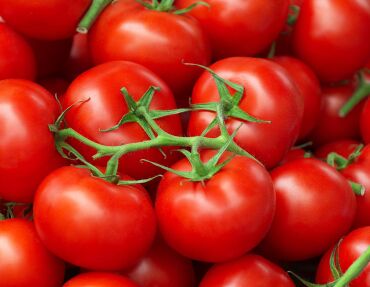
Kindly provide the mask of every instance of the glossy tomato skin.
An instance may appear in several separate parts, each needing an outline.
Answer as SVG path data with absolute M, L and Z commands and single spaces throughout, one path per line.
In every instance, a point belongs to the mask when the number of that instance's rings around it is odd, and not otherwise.
M 369 144 L 370 142 L 370 99 L 366 100 L 365 104 L 361 113 L 360 124 L 361 134 L 363 141 L 367 144 Z
M 121 60 L 132 61 L 141 64 L 151 70 L 163 79 L 170 87 L 175 94 L 181 93 L 184 89 L 189 90 L 201 72 L 198 68 L 185 66 L 184 63 L 195 63 L 207 66 L 210 62 L 211 53 L 208 41 L 197 21 L 185 15 L 176 15 L 172 13 L 161 12 L 147 9 L 135 0 L 119 0 L 110 5 L 98 19 L 89 35 L 89 42 L 93 63 L 98 64 L 114 60 Z
M 65 267 L 62 261 L 53 256 L 42 244 L 37 234 L 33 223 L 27 220 L 21 219 L 9 219 L 0 221 L 0 286 L 5 287 L 22 287 L 27 286 L 50 287 L 60 287 L 63 281 Z
M 303 117 L 299 134 L 298 140 L 304 140 L 314 128 L 318 121 L 321 110 L 321 89 L 319 81 L 313 71 L 305 64 L 301 61 L 292 57 L 286 56 L 281 56 L 279 57 L 274 57 L 272 60 L 280 65 L 287 71 L 289 75 L 292 79 L 304 100 L 304 108 Z
M 370 244 L 370 225 L 365 227 L 359 228 L 354 230 L 343 238 L 343 239 L 339 244 L 338 250 L 339 258 L 339 262 L 342 272 L 345 272 L 349 267 L 360 255 L 366 251 Z M 330 256 L 332 252 L 333 248 L 329 249 L 322 258 L 319 264 L 316 275 L 316 282 L 322 284 L 334 281 L 330 269 Z M 370 286 L 370 264 L 368 264 L 361 274 L 348 285 L 351 287 L 361 287 Z
M 7 23 L 16 30 L 27 36 L 34 38 L 46 40 L 52 40 L 65 39 L 73 36 L 75 32 L 79 20 L 87 9 L 91 2 L 91 0 L 77 0 L 73 1 L 73 6 L 69 1 L 61 0 L 46 0 L 40 1 L 18 0 L 4 0 L 0 2 L 0 14 L 5 21 Z
M 0 80 L 14 78 L 26 79 L 30 80 L 34 80 L 36 76 L 36 61 L 32 49 L 25 39 L 19 34 L 12 30 L 10 27 L 3 23 L 0 23 Z
M 327 82 L 333 82 L 343 80 L 352 76 L 355 72 L 366 64 L 370 56 L 370 40 L 369 36 L 370 16 L 370 4 L 368 1 L 358 0 L 351 1 L 341 0 L 325 1 L 317 0 L 308 0 L 303 3 L 300 14 L 294 29 L 293 40 L 294 50 L 298 57 L 311 66 L 321 80 Z
M 219 172 L 210 179 L 204 182 L 192 182 L 171 173 L 166 173 L 158 188 L 155 207 L 161 233 L 168 245 L 181 254 L 192 259 L 210 262 L 221 262 L 235 258 L 254 248 L 262 239 L 268 230 L 274 214 L 275 204 L 275 194 L 272 188 L 271 180 L 265 168 L 254 160 L 249 158 L 237 156 L 232 160 Z M 184 158 L 172 167 L 177 170 L 190 170 L 190 163 Z M 214 151 L 202 154 L 203 161 L 209 159 Z M 221 160 L 225 160 L 226 154 Z
M 124 272 L 130 279 L 142 287 L 195 287 L 195 276 L 191 261 L 175 252 L 162 242 L 157 240 L 153 245 L 149 252 L 133 267 L 126 272 Z
M 215 59 L 238 56 L 250 56 L 255 55 L 267 48 L 278 36 L 279 32 L 282 31 L 288 12 L 289 0 L 268 1 L 254 0 L 249 1 L 241 0 L 235 0 L 231 1 L 225 0 L 205 0 L 211 6 L 209 7 L 199 5 L 188 13 L 198 20 L 205 31 L 210 40 Z M 178 8 L 185 8 L 198 1 L 195 0 L 177 0 L 175 3 Z
M 276 213 L 271 228 L 260 246 L 263 253 L 268 257 L 285 261 L 297 261 L 312 258 L 323 253 L 342 236 L 348 231 L 352 224 L 356 210 L 356 201 L 354 193 L 345 178 L 336 170 L 322 161 L 307 158 L 289 162 L 275 169 L 271 173 L 276 193 Z
M 245 87 L 245 93 L 239 105 L 240 108 L 253 116 L 263 120 L 271 121 L 271 123 L 257 123 L 245 122 L 240 128 L 236 135 L 235 140 L 240 146 L 252 154 L 268 168 L 275 167 L 293 145 L 297 138 L 303 114 L 303 100 L 291 79 L 284 69 L 277 64 L 263 59 L 235 57 L 221 60 L 210 66 L 219 76 Z M 208 72 L 204 72 L 195 85 L 192 96 L 192 104 L 212 102 L 218 102 L 220 98 L 213 78 Z M 200 135 L 212 121 L 216 113 L 205 111 L 191 112 L 188 128 L 189 136 Z M 243 122 L 232 118 L 227 118 L 226 124 L 230 134 Z M 219 130 L 214 128 L 206 136 L 215 137 L 219 135 Z
M 356 149 L 360 144 L 360 142 L 353 140 L 347 139 L 349 140 L 345 139 L 344 140 L 340 140 L 328 143 L 318 147 L 314 152 L 315 156 L 318 158 L 325 160 L 330 153 L 334 152 L 346 158 L 348 158 Z
M 116 274 L 111 273 L 95 272 L 86 273 L 80 274 L 74 277 L 65 283 L 62 287 L 121 287 L 140 287 L 137 285 L 133 282 L 127 278 Z
M 48 128 L 48 124 L 53 124 L 58 115 L 59 111 L 57 103 L 51 94 L 40 86 L 32 82 L 25 80 L 4 80 L 0 82 L 0 132 L 1 136 L 0 145 L 0 197 L 8 201 L 23 202 L 32 202 L 34 194 L 38 185 L 45 176 L 56 168 L 64 164 L 64 162 L 57 152 L 54 145 L 54 139 Z
M 263 286 L 286 287 L 294 287 L 295 285 L 288 275 L 282 268 L 259 255 L 251 254 L 247 254 L 240 258 L 224 263 L 214 265 L 206 274 L 198 287 L 229 287 L 252 286 Z
M 61 168 L 50 174 L 40 185 L 37 191 L 34 203 L 34 212 L 35 226 L 43 244 L 55 254 L 69 263 L 92 270 L 120 270 L 136 263 L 149 249 L 154 239 L 156 228 L 155 214 L 150 200 L 145 190 L 138 186 L 118 186 L 99 178 L 93 177 L 88 170 L 70 166 Z
M 128 123 L 113 131 L 103 133 L 100 129 L 107 129 L 116 125 L 119 121 L 128 111 L 123 95 L 120 91 L 122 87 L 126 87 L 129 93 L 136 101 L 140 99 L 151 85 L 162 89 L 154 95 L 151 108 L 155 110 L 176 108 L 175 100 L 167 85 L 154 74 L 143 66 L 130 62 L 118 61 L 103 64 L 88 70 L 73 81 L 62 100 L 63 109 L 79 101 L 89 99 L 88 101 L 73 108 L 68 112 L 66 119 L 70 127 L 83 135 L 96 142 L 107 145 L 119 145 L 146 140 L 149 138 L 141 127 L 135 123 Z M 158 149 L 148 149 L 142 151 L 134 152 L 124 156 L 120 160 L 120 172 L 136 178 L 147 178 L 161 173 L 160 169 L 148 163 L 141 162 L 143 158 L 166 165 L 171 164 L 177 158 L 178 153 L 169 153 L 165 159 Z M 155 120 L 166 131 L 174 135 L 182 135 L 180 117 L 176 115 Z M 88 158 L 96 152 L 77 141 L 73 144 Z M 162 148 L 166 152 L 170 148 Z

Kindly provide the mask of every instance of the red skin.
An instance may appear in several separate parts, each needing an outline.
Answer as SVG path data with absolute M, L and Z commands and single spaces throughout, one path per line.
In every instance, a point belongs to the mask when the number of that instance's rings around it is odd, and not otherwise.
M 149 252 L 132 268 L 125 273 L 130 279 L 142 287 L 195 287 L 195 276 L 191 261 L 175 252 L 163 243 L 157 241 L 153 245 Z
M 255 117 L 265 120 L 270 120 L 272 124 L 244 122 L 234 139 L 239 145 L 260 160 L 268 169 L 277 165 L 296 141 L 303 115 L 303 100 L 286 71 L 279 65 L 267 60 L 254 58 L 228 58 L 217 62 L 210 67 L 221 77 L 244 86 L 245 93 L 239 105 L 241 109 Z M 219 102 L 219 95 L 214 80 L 208 72 L 204 72 L 194 87 L 192 97 L 192 104 L 214 102 Z M 188 129 L 189 136 L 200 135 L 213 120 L 215 116 L 215 112 L 201 111 L 191 112 Z M 230 134 L 239 127 L 242 121 L 233 118 L 229 118 L 225 121 Z M 215 137 L 219 135 L 219 129 L 214 128 L 206 136 Z
M 350 233 L 344 237 L 344 239 L 340 242 L 338 250 L 339 256 L 339 262 L 342 272 L 345 272 L 349 267 L 360 255 L 366 251 L 370 244 L 370 226 L 355 229 Z M 330 256 L 334 248 L 330 248 L 325 254 L 322 258 L 319 264 L 316 275 L 316 282 L 321 284 L 328 283 L 334 281 L 333 275 L 331 274 L 330 265 Z M 367 266 L 357 278 L 350 282 L 349 287 L 361 287 L 370 286 L 370 263 Z
M 330 153 L 334 152 L 346 158 L 348 158 L 356 149 L 360 144 L 360 142 L 353 140 L 339 140 L 337 141 L 331 142 L 318 147 L 314 152 L 315 156 L 318 158 L 325 160 Z
M 89 33 L 89 41 L 92 58 L 95 65 L 114 60 L 122 60 L 131 61 L 141 64 L 154 72 L 168 84 L 175 95 L 180 94 L 185 90 L 189 90 L 201 72 L 199 68 L 186 66 L 182 63 L 195 63 L 208 66 L 210 62 L 211 53 L 208 41 L 197 21 L 190 17 L 183 15 L 176 15 L 172 13 L 166 13 L 147 9 L 135 0 L 121 0 L 115 2 L 106 9 L 95 23 L 93 28 Z
M 0 287 L 22 287 L 26 286 L 49 287 L 60 287 L 63 281 L 65 268 L 63 262 L 52 255 L 41 243 L 38 237 L 32 222 L 22 219 L 11 219 L 0 221 Z
M 292 148 L 292 149 L 288 151 L 288 152 L 280 163 L 280 165 L 292 161 L 299 159 L 301 159 L 305 157 L 306 152 L 304 149 L 298 148 Z
M 365 143 L 368 144 L 370 143 L 370 100 L 368 99 L 367 99 L 361 113 L 360 123 L 361 133 L 362 138 Z
M 294 28 L 293 40 L 294 50 L 298 57 L 311 66 L 319 78 L 325 82 L 333 82 L 348 79 L 359 69 L 365 66 L 370 57 L 370 39 L 369 35 L 370 17 L 370 2 L 361 0 L 352 0 L 354 1 L 340 0 L 325 1 L 319 0 L 306 0 L 302 5 L 299 17 Z
M 253 286 L 263 286 L 286 287 L 294 287 L 295 285 L 288 275 L 282 268 L 277 265 L 258 255 L 249 254 L 237 259 L 224 263 L 214 265 L 206 274 L 198 287 L 230 287 Z
M 252 0 L 248 1 L 242 0 L 207 0 L 203 2 L 209 3 L 210 7 L 207 7 L 199 5 L 188 13 L 198 20 L 206 33 L 210 40 L 215 59 L 222 59 L 227 57 L 242 56 L 253 56 L 265 50 L 278 36 L 284 25 L 288 12 L 289 0 L 283 0 L 272 1 L 264 0 Z M 179 8 L 185 8 L 198 1 L 195 0 L 177 0 L 175 5 Z
M 215 175 L 204 183 L 188 181 L 181 177 L 167 171 L 158 188 L 155 207 L 161 233 L 167 244 L 181 254 L 192 259 L 209 262 L 221 262 L 241 256 L 256 246 L 262 239 L 268 230 L 274 214 L 275 204 L 275 196 L 269 175 L 262 165 L 258 164 L 255 160 L 245 157 L 238 156 L 233 159 Z M 174 170 L 190 170 L 191 166 L 186 158 L 173 165 Z M 204 160 L 208 159 L 215 153 L 211 151 L 202 154 Z M 222 161 L 229 155 L 225 154 Z
M 45 40 L 52 40 L 65 39 L 71 37 L 75 34 L 76 27 L 80 19 L 90 4 L 92 0 L 74 0 L 72 6 L 69 1 L 61 0 L 46 0 L 40 1 L 18 0 L 2 0 L 0 3 L 0 14 L 5 21 L 16 30 L 29 37 Z
M 127 278 L 116 274 L 111 273 L 95 272 L 86 273 L 80 274 L 74 277 L 65 283 L 62 287 L 140 287 L 137 285 L 133 282 Z
M 339 117 L 339 111 L 340 109 L 352 95 L 354 91 L 354 87 L 351 84 L 335 87 L 323 87 L 322 92 L 323 108 L 319 117 L 318 124 L 309 137 L 309 140 L 313 141 L 314 148 L 331 142 L 345 139 L 358 140 L 360 137 L 360 129 L 359 127 L 361 111 L 364 103 L 363 101 L 359 104 L 344 118 Z
M 43 244 L 56 255 L 64 260 L 77 266 L 92 270 L 103 270 L 112 271 L 127 268 L 140 260 L 149 249 L 154 239 L 156 228 L 155 214 L 149 196 L 141 186 L 121 186 L 110 183 L 102 179 L 91 176 L 90 170 L 70 166 L 58 169 L 45 178 L 37 190 L 34 203 L 34 218 L 37 231 Z
M 323 162 L 316 159 L 302 159 L 293 161 L 274 169 L 271 173 L 277 198 L 275 216 L 271 228 L 260 246 L 264 255 L 278 260 L 289 261 L 299 261 L 315 257 L 323 253 L 342 236 L 348 231 L 352 224 L 356 210 L 356 201 L 354 193 L 344 177 L 332 167 Z
M 60 98 L 66 91 L 69 85 L 69 83 L 65 80 L 63 78 L 57 77 L 49 77 L 51 78 L 46 78 L 38 81 L 38 83 L 44 87 L 46 89 L 53 95 L 60 99 Z
M 304 140 L 309 134 L 317 124 L 322 105 L 321 104 L 321 90 L 319 81 L 313 71 L 305 64 L 301 61 L 292 57 L 284 56 L 273 58 L 273 61 L 277 63 L 286 69 L 293 81 L 296 85 L 304 100 L 304 107 L 303 118 L 298 138 L 298 140 Z
M 34 80 L 36 76 L 36 64 L 35 57 L 32 50 L 30 46 L 23 37 L 14 31 L 9 27 L 5 24 L 0 22 L 0 80 L 14 78 Z
M 64 160 L 60 157 L 55 148 L 54 139 L 48 128 L 48 124 L 53 124 L 59 113 L 59 108 L 56 101 L 50 93 L 40 86 L 32 82 L 25 80 L 4 80 L 0 82 L 0 132 L 1 136 L 0 145 L 0 197 L 8 201 L 23 202 L 29 203 L 33 201 L 33 197 L 37 187 L 41 181 L 48 173 L 64 164 Z
M 366 162 L 370 163 L 370 146 L 369 144 L 367 145 L 362 149 L 361 154 L 357 160 L 358 163 L 368 163 Z

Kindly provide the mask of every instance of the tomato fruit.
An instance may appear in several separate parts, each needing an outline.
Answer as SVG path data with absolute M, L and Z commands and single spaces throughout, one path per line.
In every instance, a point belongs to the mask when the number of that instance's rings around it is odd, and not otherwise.
M 64 284 L 63 287 L 140 287 L 137 285 L 130 280 L 125 277 L 115 274 L 111 273 L 95 272 L 86 273 L 80 274 L 74 277 Z

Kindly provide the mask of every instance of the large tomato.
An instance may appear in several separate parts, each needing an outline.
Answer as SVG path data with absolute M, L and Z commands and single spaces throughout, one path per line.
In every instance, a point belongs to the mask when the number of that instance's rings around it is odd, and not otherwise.
M 81 18 L 91 2 L 91 0 L 74 0 L 73 2 L 62 0 L 45 0 L 41 1 L 19 0 L 2 0 L 0 3 L 0 14 L 7 24 L 8 24 L 16 30 L 30 37 L 47 40 L 52 40 L 63 39 L 71 37 L 74 35 L 79 19 Z
M 370 57 L 370 39 L 369 35 L 370 19 L 370 2 L 365 0 L 333 0 L 329 1 L 315 0 L 305 0 L 302 6 L 299 17 L 294 29 L 293 39 L 294 51 L 304 62 L 311 66 L 321 80 L 328 82 L 344 80 L 352 76 L 355 72 L 366 64 Z
M 271 123 L 256 123 L 246 122 L 230 117 L 225 121 L 230 134 L 243 123 L 236 135 L 235 142 L 265 164 L 269 168 L 275 166 L 284 156 L 296 141 L 303 115 L 303 100 L 291 79 L 285 70 L 277 64 L 263 59 L 251 58 L 228 58 L 217 62 L 210 67 L 221 77 L 243 86 L 246 90 L 238 106 L 244 111 L 259 119 L 271 121 Z M 208 72 L 204 72 L 195 85 L 192 96 L 192 104 L 215 102 L 221 101 L 216 85 L 212 77 Z M 191 113 L 188 128 L 188 135 L 200 135 L 215 118 L 215 113 L 207 111 L 196 111 Z M 206 136 L 215 137 L 219 135 L 219 129 L 214 128 Z
M 133 282 L 125 277 L 115 274 L 111 273 L 95 272 L 86 273 L 80 274 L 74 277 L 65 283 L 62 287 L 140 287 L 137 285 Z
M 44 245 L 55 254 L 66 261 L 91 270 L 120 270 L 133 265 L 148 251 L 154 239 L 156 228 L 155 214 L 149 196 L 141 186 L 119 186 L 93 176 L 86 169 L 69 166 L 58 169 L 49 175 L 40 185 L 35 196 L 34 207 L 34 217 L 36 229 Z
M 38 237 L 32 222 L 22 219 L 9 219 L 0 221 L 0 287 L 22 287 L 26 286 L 49 287 L 60 287 L 63 281 L 65 267 L 62 261 L 53 256 L 42 244 Z
M 251 56 L 263 51 L 278 37 L 279 32 L 283 29 L 288 12 L 289 0 L 277 0 L 273 1 L 267 0 L 251 0 L 247 1 L 243 0 L 206 0 L 210 7 L 198 6 L 188 13 L 193 16 L 198 20 L 210 39 L 215 58 L 220 59 L 233 56 Z M 178 8 L 185 8 L 198 1 L 195 0 L 177 0 L 175 3 Z
M 48 128 L 48 124 L 52 124 L 57 118 L 59 111 L 57 103 L 51 94 L 40 86 L 32 82 L 25 80 L 4 80 L 0 82 L 0 132 L 1 136 L 0 145 L 0 196 L 8 201 L 25 202 L 32 202 L 34 194 L 38 185 L 44 177 L 54 169 L 62 165 L 63 163 L 62 159 L 57 152 L 54 146 L 54 139 Z
M 331 166 L 319 160 L 306 158 L 289 162 L 275 169 L 271 173 L 276 193 L 276 213 L 271 228 L 260 246 L 265 255 L 272 258 L 289 261 L 305 260 L 319 255 L 323 253 L 342 236 L 348 231 L 352 224 L 356 210 L 356 201 L 354 193 L 345 178 Z
M 128 123 L 113 131 L 103 133 L 100 129 L 107 129 L 116 125 L 119 121 L 128 111 L 124 98 L 120 90 L 123 87 L 127 88 L 129 94 L 133 97 L 135 101 L 139 100 L 150 86 L 160 87 L 160 91 L 155 93 L 150 108 L 154 110 L 172 109 L 176 108 L 173 96 L 167 85 L 154 74 L 143 66 L 130 62 L 118 61 L 103 64 L 95 67 L 82 74 L 73 81 L 62 100 L 63 107 L 66 108 L 81 100 L 89 100 L 71 109 L 67 114 L 66 120 L 69 126 L 90 139 L 96 142 L 107 145 L 120 145 L 135 142 L 140 142 L 149 138 L 141 127 L 136 123 Z M 148 163 L 140 162 L 142 158 L 168 165 L 176 158 L 177 154 L 168 153 L 166 160 L 158 149 L 148 149 L 124 155 L 120 161 L 120 171 L 135 178 L 146 178 L 157 174 L 162 171 Z M 166 131 L 175 135 L 181 135 L 182 131 L 179 115 L 157 119 L 157 123 Z M 76 141 L 75 144 L 86 157 L 94 154 L 91 149 Z M 168 147 L 162 150 L 169 151 Z
M 242 255 L 256 246 L 262 239 L 268 230 L 274 214 L 275 204 L 275 195 L 269 175 L 265 168 L 254 160 L 246 157 L 238 156 L 234 158 L 215 175 L 204 182 L 192 182 L 170 172 L 166 173 L 159 184 L 155 206 L 161 234 L 168 244 L 182 255 L 193 259 L 210 262 L 220 262 L 232 259 Z M 186 158 L 174 164 L 173 169 L 190 171 L 191 165 Z M 202 153 L 203 160 L 209 160 L 214 151 Z M 221 160 L 225 160 L 229 154 L 225 154 Z

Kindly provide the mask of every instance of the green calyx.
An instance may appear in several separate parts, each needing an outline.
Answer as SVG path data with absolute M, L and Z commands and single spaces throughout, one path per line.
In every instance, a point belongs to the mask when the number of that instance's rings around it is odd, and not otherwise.
M 200 5 L 208 7 L 210 7 L 208 3 L 202 1 L 198 1 L 183 9 L 175 9 L 174 4 L 175 0 L 154 0 L 150 1 L 140 0 L 135 0 L 144 6 L 148 9 L 163 12 L 172 12 L 173 14 L 180 15 L 185 14 L 189 12 L 196 7 Z

